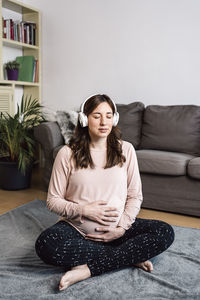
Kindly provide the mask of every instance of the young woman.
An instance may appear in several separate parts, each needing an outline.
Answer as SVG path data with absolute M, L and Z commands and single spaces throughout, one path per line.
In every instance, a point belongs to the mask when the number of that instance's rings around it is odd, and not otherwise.
M 161 221 L 136 218 L 139 212 L 142 201 L 142 194 L 141 183 L 135 151 L 131 144 L 120 139 L 120 134 L 117 124 L 119 116 L 114 103 L 107 95 L 93 95 L 82 104 L 78 123 L 74 135 L 68 144 L 62 148 L 57 155 L 53 168 L 48 192 L 47 203 L 48 208 L 60 216 L 56 224 L 42 232 L 36 242 L 36 251 L 38 255 L 45 263 L 65 267 L 67 271 L 60 280 L 59 290 L 63 290 L 76 282 L 116 269 L 135 266 L 150 272 L 154 269 L 150 259 L 164 251 L 171 245 L 174 239 L 174 231 L 170 225 Z

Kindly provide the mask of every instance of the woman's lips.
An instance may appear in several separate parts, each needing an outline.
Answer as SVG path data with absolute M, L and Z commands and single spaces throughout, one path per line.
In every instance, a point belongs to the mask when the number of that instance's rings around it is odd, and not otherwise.
M 104 133 L 105 132 L 109 131 L 107 130 L 109 129 L 100 128 L 99 131 Z

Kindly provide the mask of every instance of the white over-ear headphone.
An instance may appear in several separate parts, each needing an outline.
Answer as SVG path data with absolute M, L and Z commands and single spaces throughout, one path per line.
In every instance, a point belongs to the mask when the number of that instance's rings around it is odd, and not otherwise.
M 87 100 L 92 97 L 97 95 L 92 95 L 86 99 L 82 104 L 80 108 L 80 111 L 78 115 L 79 119 L 79 121 L 82 127 L 84 127 L 88 126 L 88 118 L 86 114 L 85 116 L 84 110 L 84 106 Z M 116 105 L 113 100 L 111 100 L 114 106 L 115 111 L 113 115 L 113 126 L 117 126 L 119 119 L 119 113 L 117 111 Z

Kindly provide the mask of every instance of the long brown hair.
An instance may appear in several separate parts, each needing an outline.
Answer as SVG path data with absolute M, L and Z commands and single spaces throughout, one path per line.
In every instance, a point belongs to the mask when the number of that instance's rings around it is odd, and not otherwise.
M 95 167 L 91 156 L 89 147 L 90 145 L 91 139 L 89 134 L 88 127 L 81 127 L 79 120 L 74 133 L 69 142 L 69 146 L 72 151 L 72 157 L 74 160 L 76 169 L 83 168 L 87 168 L 89 165 L 92 169 Z M 121 167 L 126 160 L 122 153 L 121 136 L 121 132 L 117 126 L 114 126 L 111 131 L 107 138 L 107 160 L 106 164 L 103 168 L 110 168 L 116 165 L 118 165 Z M 114 115 L 115 109 L 114 104 L 110 98 L 106 94 L 101 95 L 95 95 L 91 97 L 85 102 L 84 109 L 84 114 L 87 116 L 94 111 L 94 110 L 99 104 L 103 102 L 107 102 L 111 107 Z

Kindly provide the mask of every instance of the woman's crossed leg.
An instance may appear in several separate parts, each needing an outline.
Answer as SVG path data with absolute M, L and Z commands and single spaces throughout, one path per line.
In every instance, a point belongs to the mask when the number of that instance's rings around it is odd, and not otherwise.
M 39 257 L 46 263 L 59 266 L 63 266 L 68 270 L 61 279 L 59 289 L 62 290 L 75 283 L 93 276 L 99 275 L 106 272 L 125 267 L 135 266 L 143 269 L 146 271 L 153 271 L 153 266 L 149 259 L 165 251 L 172 243 L 174 239 L 174 233 L 172 227 L 168 224 L 162 221 L 141 219 L 137 218 L 134 224 L 125 233 L 121 238 L 108 243 L 90 241 L 85 239 L 79 232 L 66 222 L 61 221 L 41 233 L 36 242 L 36 251 Z

